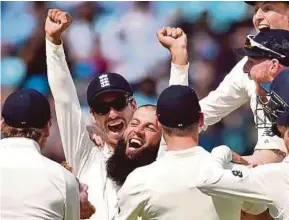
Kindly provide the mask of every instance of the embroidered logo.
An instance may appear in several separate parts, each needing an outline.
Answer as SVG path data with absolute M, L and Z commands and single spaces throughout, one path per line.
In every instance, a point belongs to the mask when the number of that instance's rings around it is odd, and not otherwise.
M 107 74 L 104 74 L 99 77 L 101 86 L 102 88 L 105 87 L 110 86 L 110 84 L 109 80 L 107 76 Z

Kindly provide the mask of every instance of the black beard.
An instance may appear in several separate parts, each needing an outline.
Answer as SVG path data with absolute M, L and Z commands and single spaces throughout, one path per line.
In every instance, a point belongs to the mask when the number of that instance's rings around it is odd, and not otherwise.
M 147 165 L 153 163 L 156 159 L 159 147 L 159 142 L 157 145 L 148 147 L 139 152 L 137 155 L 132 158 L 127 157 L 125 153 L 126 149 L 126 143 L 122 140 L 123 141 L 119 141 L 116 147 L 114 154 L 107 160 L 106 167 L 108 177 L 114 181 L 118 186 L 122 186 L 126 179 L 129 174 L 135 169 L 139 167 Z

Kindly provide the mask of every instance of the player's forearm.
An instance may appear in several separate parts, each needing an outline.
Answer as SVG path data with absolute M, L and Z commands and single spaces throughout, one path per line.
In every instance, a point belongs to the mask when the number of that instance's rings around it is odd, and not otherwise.
M 200 189 L 207 194 L 212 195 L 210 196 L 215 196 L 238 198 L 244 201 L 271 204 L 273 203 L 272 199 L 267 196 L 262 184 L 262 180 L 253 171 L 249 168 L 244 166 L 243 169 L 229 170 L 222 170 L 222 175 L 220 179 L 214 183 L 201 186 Z M 220 172 L 220 168 L 211 172 Z M 263 171 L 256 171 L 260 173 Z
M 188 85 L 188 72 L 189 68 L 188 59 L 187 49 L 185 48 L 180 48 L 182 47 L 178 48 L 175 48 L 171 50 L 172 59 L 170 75 L 169 85 Z
M 244 160 L 245 159 L 253 166 L 262 165 L 260 164 L 275 163 L 282 162 L 285 156 L 285 153 L 279 150 L 262 150 L 258 149 L 254 151 L 253 155 L 248 156 L 244 156 Z
M 56 102 L 73 103 L 79 105 L 76 89 L 72 78 L 66 61 L 64 50 L 62 44 L 56 45 L 52 42 L 46 39 L 46 50 L 47 64 L 48 80 L 51 91 L 54 98 Z
M 182 47 L 180 46 L 176 48 L 171 48 L 170 52 L 171 52 L 172 59 L 172 63 L 176 64 L 177 65 L 184 66 L 188 64 L 188 53 L 186 47 Z

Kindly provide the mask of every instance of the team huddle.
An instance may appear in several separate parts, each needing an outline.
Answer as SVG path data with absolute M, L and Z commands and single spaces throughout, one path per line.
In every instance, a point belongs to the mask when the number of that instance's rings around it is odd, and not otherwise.
M 93 135 L 89 132 L 70 71 L 67 64 L 62 39 L 62 35 L 72 22 L 72 17 L 67 13 L 58 9 L 52 9 L 48 11 L 45 27 L 46 37 L 46 51 L 48 82 L 54 99 L 56 116 L 66 160 L 62 165 L 48 159 L 40 154 L 48 138 L 52 117 L 48 100 L 36 90 L 28 89 L 15 91 L 6 99 L 2 109 L 1 132 L 3 137 L 0 141 L 1 197 L 0 209 L 1 219 L 31 219 L 76 220 L 83 219 L 104 220 L 171 219 L 190 220 L 289 219 L 289 113 L 289 30 L 289 2 L 244 2 L 255 8 L 253 23 L 258 34 L 246 36 L 244 47 L 236 48 L 236 52 L 244 57 L 227 75 L 217 89 L 200 101 L 194 89 L 188 86 L 188 78 L 189 67 L 186 35 L 181 28 L 165 27 L 157 31 L 157 37 L 161 45 L 170 52 L 172 58 L 168 87 L 161 92 L 156 105 L 147 105 L 137 106 L 132 87 L 120 73 L 101 73 L 92 79 L 87 89 L 87 100 L 92 123 L 95 128 Z M 258 139 L 253 155 L 245 157 L 240 156 L 231 150 L 229 145 L 216 146 L 210 154 L 199 143 L 199 134 L 247 102 L 250 104 L 258 132 Z

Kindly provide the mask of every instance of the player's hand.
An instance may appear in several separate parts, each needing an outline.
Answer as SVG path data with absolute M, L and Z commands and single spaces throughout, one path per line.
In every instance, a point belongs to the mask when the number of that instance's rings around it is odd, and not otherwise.
M 46 20 L 45 25 L 46 38 L 55 44 L 61 44 L 61 36 L 63 32 L 67 29 L 72 22 L 72 18 L 68 13 L 64 12 L 59 9 L 50 9 L 48 12 Z
M 89 134 L 90 139 L 99 147 L 102 148 L 104 146 L 104 142 L 102 136 L 100 135 L 101 133 L 99 128 L 95 125 L 91 124 L 92 125 L 87 125 L 86 128 Z
M 238 154 L 236 152 L 232 151 L 232 162 L 237 164 L 250 165 L 249 161 L 248 161 Z
M 172 62 L 179 65 L 186 65 L 188 61 L 187 44 L 187 37 L 183 30 L 181 28 L 165 27 L 164 27 L 157 32 L 157 36 L 159 41 L 162 45 L 163 47 L 167 48 L 170 52 L 172 56 Z
M 186 49 L 187 47 L 187 37 L 183 30 L 180 28 L 166 27 L 164 27 L 158 31 L 157 34 L 158 39 L 161 44 L 166 48 L 171 51 L 174 49 L 178 48 L 179 49 Z

